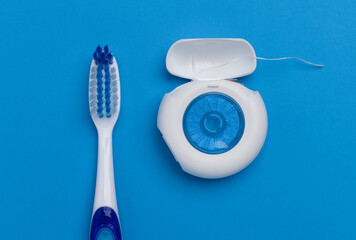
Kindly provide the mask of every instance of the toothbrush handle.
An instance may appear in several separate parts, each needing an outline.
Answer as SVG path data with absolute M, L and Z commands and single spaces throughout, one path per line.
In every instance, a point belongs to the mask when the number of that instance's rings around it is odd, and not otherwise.
M 112 142 L 112 129 L 98 129 L 98 156 L 97 173 L 95 195 L 93 214 L 90 233 L 90 240 L 102 240 L 106 239 L 111 240 L 121 240 L 122 238 L 118 215 L 115 187 L 113 165 Z
M 102 207 L 98 209 L 97 209 L 94 214 L 92 220 L 90 234 L 90 240 L 122 240 L 122 237 L 121 230 L 118 217 L 116 213 L 112 208 L 108 207 Z
M 94 206 L 94 212 L 101 207 L 105 206 L 111 208 L 117 212 L 117 205 L 116 196 L 114 175 L 113 164 L 112 137 L 112 129 L 101 128 L 103 129 L 98 129 L 98 154 L 97 171 L 96 184 Z

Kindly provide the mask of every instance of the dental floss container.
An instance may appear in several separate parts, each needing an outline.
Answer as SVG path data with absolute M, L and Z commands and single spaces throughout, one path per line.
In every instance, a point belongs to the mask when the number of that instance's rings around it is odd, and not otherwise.
M 174 43 L 169 50 L 166 59 L 167 70 L 173 75 L 191 80 L 191 81 L 178 87 L 170 93 L 165 94 L 159 108 L 157 123 L 159 129 L 164 139 L 175 158 L 184 171 L 198 177 L 207 178 L 220 178 L 232 175 L 240 171 L 250 164 L 258 155 L 264 143 L 267 132 L 267 114 L 264 102 L 258 92 L 249 89 L 234 80 L 253 73 L 256 67 L 256 55 L 251 45 L 245 39 L 184 39 Z

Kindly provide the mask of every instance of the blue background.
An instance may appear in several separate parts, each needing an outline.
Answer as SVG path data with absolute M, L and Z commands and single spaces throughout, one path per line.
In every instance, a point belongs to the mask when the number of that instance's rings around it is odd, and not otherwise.
M 118 202 L 124 238 L 128 240 L 153 239 L 157 240 L 194 239 L 238 239 L 249 240 L 274 239 L 356 239 L 356 122 L 356 75 L 355 66 L 356 46 L 356 2 L 349 0 L 295 0 L 291 1 L 225 0 L 134 1 L 19 0 L 15 1 L 2 1 L 0 11 L 0 68 L 1 72 L 0 153 L 0 239 L 88 239 L 94 192 L 97 150 L 97 133 L 89 115 L 87 95 L 89 67 L 93 52 L 98 44 L 108 43 L 118 60 L 121 76 L 122 98 L 121 112 L 114 133 L 114 155 Z M 269 130 L 266 142 L 260 156 L 245 170 L 231 177 L 219 180 L 205 180 L 190 176 L 182 171 L 166 146 L 156 126 L 156 116 L 162 96 L 187 81 L 170 75 L 165 68 L 165 56 L 170 46 L 179 38 L 236 37 L 247 39 L 260 57 L 298 56 L 327 66 L 323 69 L 314 68 L 295 61 L 274 62 L 258 61 L 258 67 L 252 75 L 240 79 L 246 86 L 261 93 L 267 108 L 269 119 Z

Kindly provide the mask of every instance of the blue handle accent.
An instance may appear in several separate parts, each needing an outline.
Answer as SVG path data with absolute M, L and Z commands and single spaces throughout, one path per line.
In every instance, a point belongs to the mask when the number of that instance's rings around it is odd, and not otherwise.
M 90 236 L 90 240 L 122 240 L 122 237 L 121 230 L 117 214 L 115 212 L 112 208 L 108 207 L 102 207 L 98 209 L 97 209 L 95 213 L 94 214 L 91 225 Z

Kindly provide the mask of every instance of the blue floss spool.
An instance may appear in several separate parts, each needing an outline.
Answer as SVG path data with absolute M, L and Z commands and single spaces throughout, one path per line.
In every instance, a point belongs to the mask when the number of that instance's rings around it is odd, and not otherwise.
M 192 146 L 202 152 L 209 154 L 220 154 L 228 151 L 236 145 L 241 138 L 244 131 L 244 115 L 239 105 L 230 97 L 224 94 L 215 92 L 211 92 L 199 96 L 192 101 L 188 106 L 184 114 L 183 121 L 183 128 L 186 137 Z

